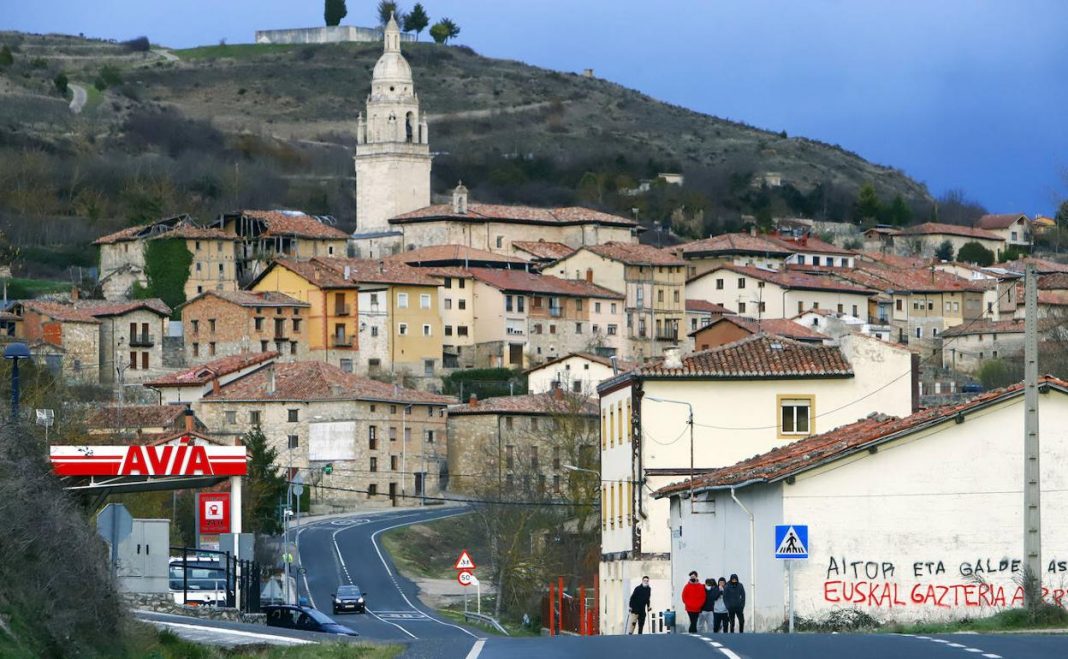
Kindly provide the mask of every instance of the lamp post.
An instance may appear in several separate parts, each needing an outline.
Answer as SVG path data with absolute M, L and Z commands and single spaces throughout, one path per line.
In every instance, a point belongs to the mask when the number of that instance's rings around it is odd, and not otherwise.
M 687 425 L 689 426 L 690 446 L 690 459 L 689 480 L 690 488 L 689 497 L 691 505 L 691 515 L 694 511 L 694 502 L 693 497 L 695 465 L 694 462 L 694 422 L 693 409 L 692 404 L 686 401 L 656 397 L 646 395 L 643 399 L 655 402 L 684 405 L 688 408 L 688 414 Z
M 13 422 L 16 422 L 19 416 L 20 382 L 19 379 L 19 359 L 31 359 L 31 354 L 28 347 L 25 343 L 17 342 L 9 344 L 5 349 L 3 355 L 5 359 L 12 360 L 11 405 L 11 418 Z

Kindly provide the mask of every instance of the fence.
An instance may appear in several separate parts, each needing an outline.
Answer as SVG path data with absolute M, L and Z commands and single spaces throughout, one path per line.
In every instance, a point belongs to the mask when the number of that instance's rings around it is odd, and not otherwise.
M 171 547 L 172 552 L 181 553 L 181 560 L 172 560 L 169 567 L 172 571 L 170 575 L 170 590 L 176 595 L 181 592 L 180 603 L 187 603 L 191 600 L 190 592 L 195 600 L 198 590 L 195 585 L 190 589 L 190 570 L 218 573 L 222 573 L 224 584 L 222 598 L 213 603 L 218 606 L 224 605 L 229 608 L 236 608 L 246 613 L 255 613 L 260 611 L 260 595 L 261 587 L 260 576 L 261 568 L 259 563 L 253 560 L 237 559 L 228 552 L 182 547 Z M 174 568 L 181 568 L 181 579 L 175 579 Z M 205 563 L 205 554 L 212 557 Z
M 577 594 L 569 594 L 564 590 L 563 578 L 559 578 L 557 584 L 550 583 L 547 595 L 543 596 L 541 604 L 542 625 L 548 628 L 550 636 L 567 633 L 586 636 L 599 634 L 599 616 L 597 590 L 595 586 L 589 590 L 584 586 L 579 586 Z

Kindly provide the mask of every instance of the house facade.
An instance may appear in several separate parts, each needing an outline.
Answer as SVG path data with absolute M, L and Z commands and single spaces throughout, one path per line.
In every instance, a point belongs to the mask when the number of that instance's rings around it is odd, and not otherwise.
M 1033 242 L 1033 234 L 1031 222 L 1027 215 L 1022 213 L 1012 214 L 991 214 L 983 215 L 976 223 L 977 228 L 996 234 L 1004 241 L 1007 247 L 1016 247 L 1029 251 Z
M 526 371 L 528 392 L 532 394 L 543 394 L 559 389 L 567 392 L 589 396 L 596 396 L 597 385 L 634 365 L 617 358 L 614 364 L 612 358 L 590 353 L 577 352 L 566 355 L 531 368 Z
M 193 364 L 248 352 L 277 352 L 282 360 L 297 360 L 307 358 L 309 343 L 306 334 L 310 304 L 277 292 L 229 291 L 209 291 L 193 298 L 181 307 L 186 362 Z
M 993 321 L 984 320 L 966 323 L 951 327 L 942 334 L 944 345 L 942 352 L 942 361 L 945 368 L 968 373 L 976 373 L 985 361 L 993 359 L 1014 360 L 1022 358 L 1024 347 L 1024 319 Z
M 348 235 L 333 226 L 334 218 L 309 215 L 300 211 L 280 210 L 244 210 L 221 215 L 211 226 L 236 237 L 236 273 L 239 286 L 243 288 L 258 277 L 275 258 L 308 259 L 319 256 L 328 257 L 347 257 Z

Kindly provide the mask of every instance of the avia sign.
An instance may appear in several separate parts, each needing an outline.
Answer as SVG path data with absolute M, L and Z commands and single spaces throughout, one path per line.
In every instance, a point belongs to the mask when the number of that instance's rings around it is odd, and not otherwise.
M 59 476 L 241 476 L 247 473 L 246 448 L 241 446 L 202 446 L 187 444 L 153 446 L 56 446 L 49 450 L 54 473 Z

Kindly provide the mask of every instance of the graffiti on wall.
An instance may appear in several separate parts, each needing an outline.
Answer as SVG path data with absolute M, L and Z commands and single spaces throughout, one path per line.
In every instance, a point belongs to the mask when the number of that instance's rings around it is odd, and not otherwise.
M 823 598 L 827 603 L 886 608 L 925 606 L 937 608 L 1006 607 L 1018 606 L 1024 604 L 1024 590 L 1019 583 L 1023 568 L 1022 560 L 1005 558 L 983 558 L 958 563 L 942 561 L 917 561 L 900 566 L 890 561 L 854 560 L 832 556 L 828 561 L 823 588 Z M 1068 606 L 1068 587 L 1047 585 L 1043 589 L 1043 599 L 1059 606 Z M 1055 576 L 1068 573 L 1068 561 L 1050 560 L 1043 580 L 1050 584 Z

